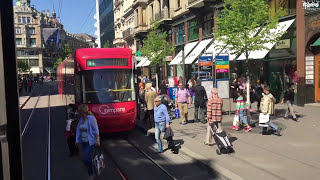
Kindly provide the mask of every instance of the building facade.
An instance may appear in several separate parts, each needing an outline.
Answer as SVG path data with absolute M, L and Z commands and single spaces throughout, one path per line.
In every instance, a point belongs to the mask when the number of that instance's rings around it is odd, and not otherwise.
M 133 0 L 114 0 L 114 13 L 115 19 L 114 17 L 115 24 L 115 28 L 114 26 L 115 32 L 115 38 L 112 44 L 116 47 L 123 47 L 125 46 L 131 49 L 135 55 L 136 51 L 136 44 L 134 38 L 134 23 L 133 4 Z
M 107 43 L 110 45 L 112 45 L 115 37 L 114 24 L 114 17 L 113 4 L 113 0 L 99 0 L 98 11 L 99 12 L 98 16 L 95 17 L 98 18 L 99 18 L 99 26 L 98 31 L 99 37 L 100 47 L 105 47 L 103 46 Z
M 15 7 L 14 17 L 15 27 L 16 40 L 17 52 L 17 60 L 22 61 L 27 64 L 31 67 L 30 72 L 25 72 L 35 75 L 49 73 L 45 70 L 53 67 L 52 66 L 59 54 L 58 50 L 61 46 L 64 38 L 63 26 L 56 20 L 56 15 L 54 11 L 50 17 L 50 11 L 44 12 L 46 11 L 39 12 L 34 8 L 30 7 L 30 0 L 18 0 Z M 45 32 L 55 34 L 55 37 L 49 36 L 44 36 Z

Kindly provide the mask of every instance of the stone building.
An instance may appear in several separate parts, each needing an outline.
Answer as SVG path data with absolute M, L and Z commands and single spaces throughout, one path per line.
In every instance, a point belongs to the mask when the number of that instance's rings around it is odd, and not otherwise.
M 63 26 L 56 20 L 55 13 L 53 13 L 51 18 L 49 11 L 38 12 L 35 8 L 30 7 L 30 0 L 18 0 L 14 9 L 14 17 L 16 38 L 17 52 L 17 61 L 23 61 L 28 64 L 31 68 L 29 73 L 36 75 L 46 73 L 46 69 L 52 67 L 54 60 L 58 55 L 57 50 L 61 45 L 60 41 L 64 38 L 62 30 Z M 44 40 L 43 33 L 45 31 L 49 28 L 56 28 L 51 32 L 56 35 L 51 42 L 47 42 Z M 50 35 L 46 36 L 49 40 Z

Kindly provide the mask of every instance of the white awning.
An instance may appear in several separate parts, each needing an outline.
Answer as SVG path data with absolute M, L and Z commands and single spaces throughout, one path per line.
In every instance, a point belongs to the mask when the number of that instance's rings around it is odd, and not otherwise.
M 137 67 L 142 67 L 142 66 L 147 60 L 147 58 L 143 58 L 136 66 Z
M 233 61 L 236 57 L 236 55 L 228 48 L 223 49 L 222 52 L 221 49 L 223 48 L 219 47 L 225 45 L 222 42 L 215 40 L 205 52 L 205 54 L 209 54 L 214 56 L 213 57 L 219 53 L 224 54 L 228 54 L 231 56 L 229 57 L 230 61 Z M 279 23 L 277 28 L 276 29 L 272 29 L 271 32 L 272 33 L 279 31 L 284 32 L 290 27 L 295 20 L 295 19 L 291 20 L 290 20 L 282 22 Z M 270 50 L 256 50 L 258 51 L 254 51 L 250 52 L 249 57 L 249 59 L 262 59 L 266 56 L 269 51 Z M 263 45 L 269 49 L 270 49 L 276 44 L 274 43 L 267 43 Z M 243 53 L 236 59 L 239 60 L 245 60 L 245 54 Z M 198 62 L 199 61 L 195 62 L 198 63 Z
M 56 71 L 51 67 L 44 67 L 45 70 L 49 73 L 56 73 Z
M 152 62 L 147 59 L 146 62 L 141 66 L 145 67 L 149 66 L 151 63 Z
M 267 43 L 263 45 L 269 49 L 261 50 L 251 51 L 249 55 L 249 59 L 262 59 L 267 55 L 269 51 L 276 43 Z M 271 29 L 271 33 L 279 32 L 283 33 L 288 30 L 288 28 L 292 25 L 295 20 L 296 19 L 291 19 L 293 20 L 290 20 L 282 22 L 279 23 L 277 28 L 275 29 Z M 244 52 L 238 59 L 239 60 L 244 60 L 246 59 L 245 54 Z
M 192 64 L 195 59 L 199 56 L 212 40 L 212 38 L 204 40 L 202 40 L 187 57 L 185 60 L 185 64 Z
M 188 54 L 189 54 L 194 47 L 198 44 L 198 41 L 194 42 L 192 42 L 187 44 L 184 48 L 185 53 L 184 51 L 185 58 Z M 169 65 L 175 65 L 180 64 L 183 59 L 182 56 L 182 49 L 170 63 Z
M 32 67 L 31 66 L 30 71 L 32 71 L 32 74 L 40 74 L 40 68 L 38 67 Z

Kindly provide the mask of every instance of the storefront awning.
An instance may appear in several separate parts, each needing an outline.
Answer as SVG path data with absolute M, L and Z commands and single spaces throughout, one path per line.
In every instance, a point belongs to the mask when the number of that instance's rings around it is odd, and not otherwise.
M 320 46 L 320 38 L 319 38 L 310 46 Z
M 40 68 L 38 67 L 31 67 L 30 69 L 30 73 L 32 70 L 32 74 L 40 74 Z
M 151 60 L 150 62 L 147 58 L 147 61 L 141 66 L 145 67 L 149 66 L 151 64 Z
M 48 73 L 53 74 L 51 73 L 56 73 L 56 71 L 51 67 L 44 67 L 44 68 Z
M 260 50 L 252 51 L 251 51 L 249 55 L 249 59 L 263 59 L 273 47 L 276 43 L 275 42 L 273 43 L 267 43 L 263 45 L 269 49 Z M 293 23 L 295 20 L 296 19 L 291 19 L 293 20 L 290 20 L 282 22 L 279 23 L 277 28 L 271 30 L 271 33 L 278 32 L 284 34 Z M 241 54 L 237 60 L 245 60 L 246 58 L 244 53 L 242 54 Z
M 147 58 L 143 58 L 136 66 L 137 67 L 142 67 L 142 66 L 147 60 Z
M 199 42 L 190 42 L 192 43 L 188 43 L 184 48 L 185 53 L 184 51 L 185 58 L 197 44 Z M 170 63 L 169 65 L 176 65 L 181 63 L 183 59 L 182 56 L 182 50 L 181 50 Z
M 192 64 L 197 57 L 199 56 L 212 40 L 212 38 L 204 40 L 202 40 L 187 57 L 185 60 L 185 64 Z

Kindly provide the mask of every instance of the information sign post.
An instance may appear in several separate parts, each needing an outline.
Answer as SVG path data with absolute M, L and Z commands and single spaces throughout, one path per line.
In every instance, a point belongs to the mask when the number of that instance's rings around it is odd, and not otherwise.
M 229 58 L 229 54 L 217 54 L 215 58 L 215 74 L 220 73 L 228 73 L 228 78 L 226 79 L 217 79 L 216 77 L 216 86 L 218 89 L 218 93 L 221 98 L 225 99 L 229 99 L 229 116 L 231 113 L 231 108 L 230 91 L 229 93 L 230 87 L 229 83 L 230 81 L 230 73 Z

